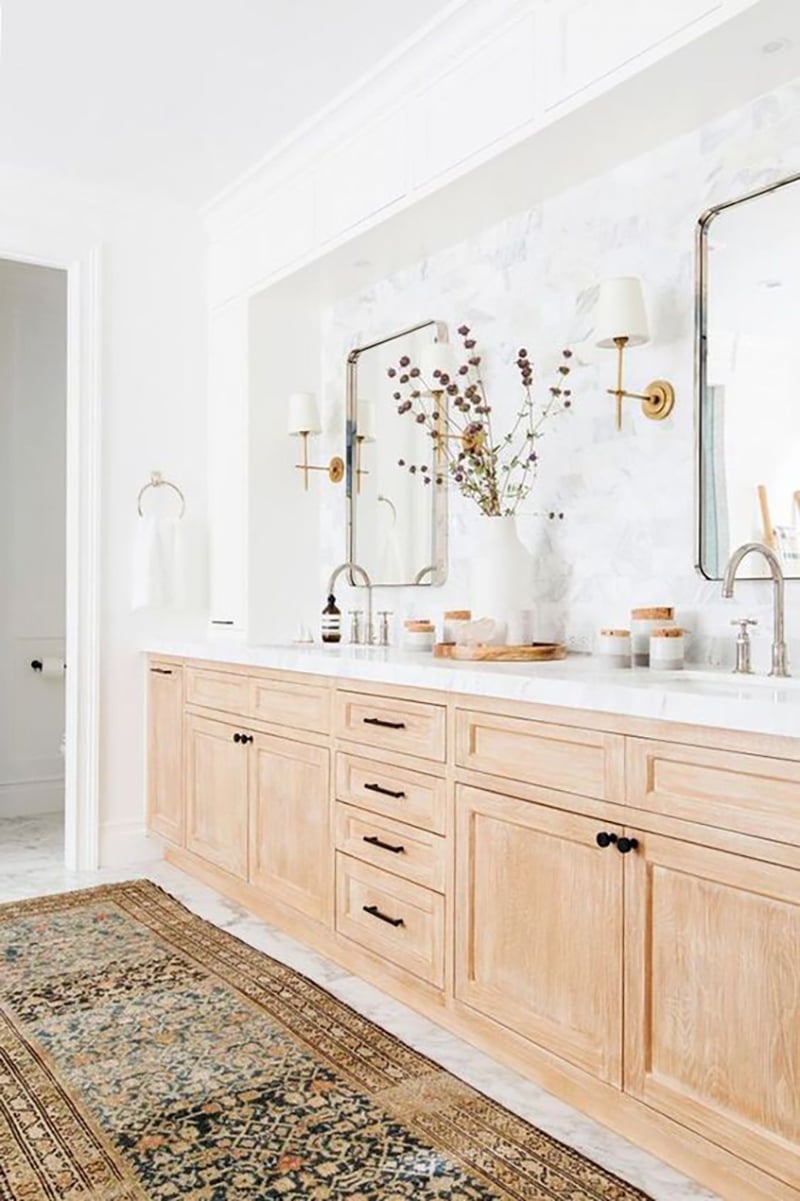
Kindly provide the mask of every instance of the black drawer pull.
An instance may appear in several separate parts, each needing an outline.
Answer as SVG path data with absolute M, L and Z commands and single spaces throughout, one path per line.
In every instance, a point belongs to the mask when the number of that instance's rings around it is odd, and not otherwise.
M 154 674 L 168 675 L 168 676 L 173 674 L 172 669 L 169 669 L 157 667 L 150 667 L 150 672 Z
M 406 728 L 405 722 L 395 722 L 389 721 L 375 717 L 364 717 L 362 723 L 394 730 L 401 730 Z
M 391 852 L 397 854 L 406 852 L 403 845 L 396 846 L 384 842 L 376 835 L 370 836 L 363 836 L 363 841 L 369 844 Z
M 377 905 L 362 906 L 363 911 L 394 927 L 400 927 L 405 925 L 403 918 L 393 918 L 380 911 Z
M 396 799 L 405 799 L 406 795 L 403 791 L 395 791 L 385 788 L 378 784 L 374 783 L 364 783 L 364 789 L 370 791 Z
M 622 854 L 627 854 L 632 851 L 636 851 L 639 845 L 638 839 L 634 838 L 622 837 L 617 840 L 617 850 Z

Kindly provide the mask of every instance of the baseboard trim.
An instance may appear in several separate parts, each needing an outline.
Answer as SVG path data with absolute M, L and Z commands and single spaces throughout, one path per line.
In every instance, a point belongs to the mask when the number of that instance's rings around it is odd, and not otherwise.
M 107 822 L 100 824 L 99 857 L 101 867 L 121 868 L 136 864 L 146 864 L 158 861 L 163 858 L 163 844 L 159 838 L 147 832 L 144 821 L 128 820 L 127 821 Z
M 10 783 L 0 783 L 0 818 L 13 818 L 63 812 L 64 808 L 65 786 L 63 778 L 29 781 L 18 781 Z

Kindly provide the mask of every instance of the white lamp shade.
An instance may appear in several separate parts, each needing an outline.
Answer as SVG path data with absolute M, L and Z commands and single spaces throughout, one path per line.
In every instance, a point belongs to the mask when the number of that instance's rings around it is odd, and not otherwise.
M 598 347 L 613 349 L 615 345 L 615 338 L 626 337 L 628 346 L 638 346 L 649 342 L 649 332 L 641 282 L 637 277 L 621 277 L 607 280 L 600 285 L 595 312 L 595 342 Z
M 366 441 L 374 441 L 375 437 L 375 406 L 374 402 L 359 399 L 357 413 L 357 422 L 356 435 Z
M 456 358 L 452 345 L 448 342 L 434 341 L 423 346 L 418 364 L 424 384 L 430 389 L 438 390 L 437 386 L 438 381 L 434 374 L 435 370 L 453 376 L 457 368 Z
M 289 399 L 288 431 L 289 435 L 298 435 L 303 433 L 318 434 L 322 431 L 318 409 L 315 397 L 313 393 L 300 392 L 291 395 Z

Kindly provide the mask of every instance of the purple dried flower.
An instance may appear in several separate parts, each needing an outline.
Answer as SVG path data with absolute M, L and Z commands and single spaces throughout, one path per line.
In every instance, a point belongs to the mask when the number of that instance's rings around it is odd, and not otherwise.
M 397 372 L 393 366 L 387 369 L 387 374 L 389 378 L 393 378 L 396 376 Z
M 468 326 L 463 323 L 458 329 L 458 333 L 463 337 L 465 337 L 469 334 L 470 330 Z
M 400 358 L 399 363 L 400 367 L 405 368 L 409 366 L 411 361 L 409 356 L 405 355 Z

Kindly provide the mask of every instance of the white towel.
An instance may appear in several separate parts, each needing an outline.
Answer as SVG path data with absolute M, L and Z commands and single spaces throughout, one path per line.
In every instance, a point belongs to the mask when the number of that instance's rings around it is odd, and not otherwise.
M 133 610 L 149 608 L 177 608 L 186 604 L 186 570 L 184 541 L 181 520 L 176 518 L 159 518 L 146 515 L 138 520 L 134 552 L 132 606 Z

